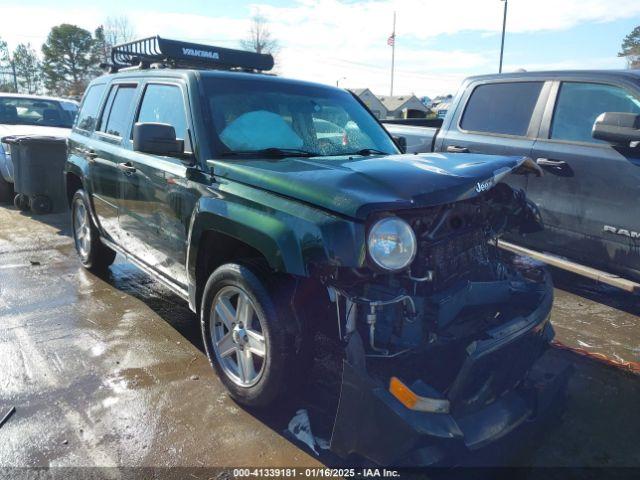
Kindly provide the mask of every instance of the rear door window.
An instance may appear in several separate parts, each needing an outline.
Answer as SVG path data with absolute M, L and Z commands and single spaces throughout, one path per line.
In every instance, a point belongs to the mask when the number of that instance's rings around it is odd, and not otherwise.
M 605 112 L 619 112 L 640 114 L 640 99 L 622 88 L 616 86 L 603 84 L 572 82 L 562 82 L 560 89 L 551 126 L 550 138 L 558 140 L 597 143 L 608 143 L 603 141 L 595 139 L 591 136 L 594 122 L 599 115 Z
M 99 109 L 103 93 L 105 88 L 104 84 L 90 86 L 85 94 L 76 124 L 77 128 L 88 131 L 92 131 L 96 126 Z M 63 103 L 64 108 L 69 104 Z
M 179 86 L 175 85 L 159 84 L 149 84 L 146 88 L 136 122 L 152 122 L 168 124 L 174 127 L 177 139 L 183 139 L 188 144 L 186 113 L 182 92 Z
M 131 116 L 136 86 L 132 85 L 113 86 L 106 104 L 101 122 L 100 131 L 113 136 L 122 137 L 128 125 Z
M 470 131 L 519 136 L 526 136 L 534 109 L 544 82 L 511 82 L 480 85 L 474 89 L 464 111 L 460 125 L 462 129 Z

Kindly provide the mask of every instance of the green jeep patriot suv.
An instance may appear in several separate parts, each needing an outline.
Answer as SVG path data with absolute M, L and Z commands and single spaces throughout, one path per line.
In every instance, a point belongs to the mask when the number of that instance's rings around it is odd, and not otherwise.
M 499 252 L 495 242 L 506 229 L 537 229 L 537 212 L 521 193 L 501 181 L 506 175 L 536 173 L 529 159 L 469 154 L 402 154 L 397 143 L 353 94 L 336 88 L 259 73 L 274 65 L 270 56 L 152 37 L 114 47 L 112 71 L 89 84 L 69 141 L 65 174 L 77 252 L 83 265 L 94 272 L 109 267 L 118 252 L 182 296 L 199 316 L 207 356 L 235 400 L 251 408 L 268 406 L 301 383 L 312 366 L 314 340 L 319 332 L 333 339 L 342 351 L 340 395 L 330 448 L 339 455 L 359 454 L 381 464 L 434 463 L 459 447 L 474 449 L 497 439 L 536 414 L 565 385 L 565 373 L 542 374 L 545 349 L 554 333 L 549 321 L 553 289 L 543 268 Z

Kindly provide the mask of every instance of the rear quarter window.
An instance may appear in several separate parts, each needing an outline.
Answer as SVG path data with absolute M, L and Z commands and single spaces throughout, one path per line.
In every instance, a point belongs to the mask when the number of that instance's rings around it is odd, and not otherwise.
M 105 87 L 104 83 L 103 84 L 95 85 L 89 87 L 85 94 L 77 117 L 76 128 L 92 132 L 96 125 L 101 101 Z
M 470 131 L 519 136 L 526 136 L 531 117 L 544 82 L 508 82 L 482 85 L 477 86 L 473 91 L 464 111 L 460 125 L 462 129 Z

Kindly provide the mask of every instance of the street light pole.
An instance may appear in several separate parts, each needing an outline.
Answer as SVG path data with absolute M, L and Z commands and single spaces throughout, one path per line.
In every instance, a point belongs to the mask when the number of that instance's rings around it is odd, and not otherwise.
M 341 80 L 344 80 L 348 77 L 342 77 L 336 80 L 336 87 L 339 87 L 339 84 Z
M 503 57 L 504 49 L 504 45 L 506 26 L 508 0 L 500 0 L 505 2 L 504 3 L 503 23 L 502 32 L 501 45 L 500 54 L 499 69 L 499 73 L 502 73 Z

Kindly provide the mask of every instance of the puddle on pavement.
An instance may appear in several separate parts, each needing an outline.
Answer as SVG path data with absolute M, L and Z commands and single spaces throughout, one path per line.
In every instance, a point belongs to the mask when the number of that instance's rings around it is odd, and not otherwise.
M 598 353 L 619 361 L 640 362 L 640 295 L 633 295 L 610 286 L 596 283 L 570 273 L 552 269 L 556 289 L 554 305 L 551 319 L 557 333 L 556 339 L 568 346 L 582 348 L 594 353 Z
M 328 439 L 336 397 L 331 377 L 339 377 L 340 364 L 331 356 L 318 355 L 309 387 L 271 413 L 246 411 L 227 399 L 204 357 L 198 320 L 182 299 L 121 258 L 101 279 L 83 270 L 74 258 L 70 238 L 64 235 L 64 222 L 39 228 L 41 239 L 26 251 L 16 248 L 3 226 L 0 230 L 1 265 L 20 264 L 26 267 L 0 269 L 0 282 L 12 282 L 10 296 L 0 298 L 0 317 L 11 320 L 11 327 L 27 329 L 43 313 L 60 316 L 59 325 L 49 326 L 57 340 L 46 341 L 50 331 L 34 328 L 36 339 L 44 342 L 41 347 L 59 348 L 61 360 L 51 364 L 58 375 L 74 368 L 85 376 L 54 393 L 56 399 L 80 406 L 105 432 L 101 442 L 125 445 L 135 449 L 137 435 L 157 456 L 146 461 L 180 461 L 181 455 L 170 453 L 169 448 L 188 452 L 199 446 L 230 444 L 242 427 L 247 439 L 254 438 L 257 453 L 264 435 L 255 433 L 255 425 L 247 424 L 245 412 L 281 436 L 299 408 L 308 409 L 314 434 Z M 567 352 L 559 352 L 566 361 L 579 366 L 578 375 L 570 384 L 569 407 L 563 418 L 533 438 L 520 443 L 526 453 L 513 462 L 520 465 L 640 465 L 640 453 L 632 441 L 640 430 L 640 418 L 632 414 L 640 394 L 640 377 L 626 374 Z M 552 319 L 561 342 L 583 346 L 628 360 L 636 360 L 640 351 L 639 298 L 554 270 L 557 289 Z M 219 420 L 212 429 L 195 437 L 190 434 L 204 414 L 210 421 Z M 17 226 L 15 235 L 26 235 L 34 224 L 29 220 L 13 214 L 10 218 Z M 326 464 L 340 465 L 340 461 L 327 455 L 319 458 Z M 161 429 L 160 422 L 174 422 L 171 428 Z M 43 425 L 55 425 L 55 418 L 46 418 Z M 76 337 L 63 337 L 65 327 Z M 13 350 L 3 349 L 0 355 L 10 355 Z M 21 379 L 12 379 L 14 391 Z M 130 430 L 137 420 L 139 431 Z M 190 433 L 178 436 L 175 429 Z M 11 310 L 24 303 L 22 311 Z M 15 290 L 23 284 L 27 292 Z M 191 375 L 200 378 L 190 382 Z M 146 431 L 144 421 L 151 425 Z

